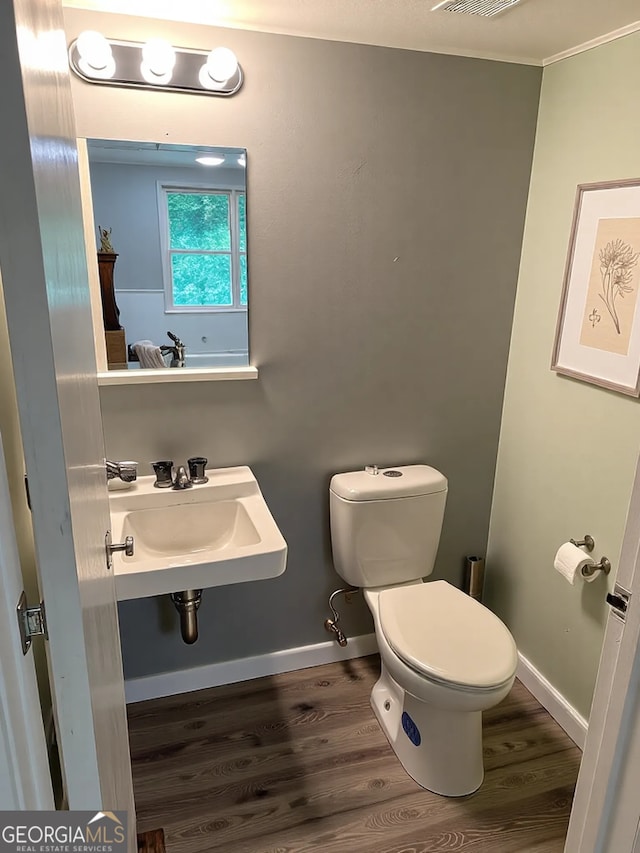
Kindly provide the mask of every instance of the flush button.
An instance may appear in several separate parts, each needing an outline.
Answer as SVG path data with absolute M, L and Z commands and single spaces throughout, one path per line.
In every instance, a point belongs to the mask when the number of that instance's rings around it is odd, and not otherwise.
M 377 465 L 366 465 L 364 471 L 365 469 L 365 473 L 372 475 L 378 475 L 379 473 L 379 469 Z

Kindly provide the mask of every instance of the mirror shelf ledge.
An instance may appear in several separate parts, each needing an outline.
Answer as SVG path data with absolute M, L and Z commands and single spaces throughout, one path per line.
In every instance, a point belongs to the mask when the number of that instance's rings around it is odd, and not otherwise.
M 154 384 L 161 383 L 243 380 L 258 379 L 258 368 L 253 366 L 240 366 L 236 367 L 206 368 L 189 368 L 158 370 L 115 370 L 98 372 L 98 386 L 123 385 Z

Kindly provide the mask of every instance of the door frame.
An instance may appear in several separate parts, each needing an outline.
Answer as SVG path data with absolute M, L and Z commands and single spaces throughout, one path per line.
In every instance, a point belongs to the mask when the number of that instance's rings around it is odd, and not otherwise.
M 0 5 L 0 111 L 3 116 L 2 148 L 5 167 L 3 192 L 0 196 L 0 249 L 4 293 L 26 469 L 29 479 L 39 587 L 45 601 L 49 634 L 47 653 L 56 727 L 69 808 L 128 810 L 134 850 L 135 824 L 123 676 L 114 579 L 106 564 L 105 533 L 110 525 L 102 427 L 87 272 L 74 119 L 61 0 L 11 0 Z
M 0 588 L 3 592 L 0 596 L 0 809 L 47 810 L 55 808 L 44 729 L 32 651 L 25 657 L 18 634 L 16 606 L 23 588 L 22 575 L 15 533 L 2 440 L 0 434 Z
M 565 845 L 565 853 L 625 853 L 640 850 L 637 834 L 640 812 L 637 792 L 640 785 L 640 715 L 638 711 L 640 696 L 640 459 L 637 464 L 625 529 L 616 582 L 632 593 L 624 623 L 611 610 L 608 615 L 584 750 Z

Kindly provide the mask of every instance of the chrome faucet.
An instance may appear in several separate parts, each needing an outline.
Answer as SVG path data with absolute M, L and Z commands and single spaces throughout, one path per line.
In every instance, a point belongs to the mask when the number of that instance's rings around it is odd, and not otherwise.
M 108 480 L 118 478 L 127 483 L 134 482 L 137 478 L 137 462 L 129 461 L 115 462 L 105 459 L 105 466 Z
M 159 347 L 163 356 L 171 354 L 171 360 L 169 366 L 172 368 L 185 368 L 185 359 L 186 347 L 179 337 L 170 331 L 166 331 L 168 336 L 174 342 L 173 346 L 164 344 Z
M 184 466 L 179 466 L 176 471 L 172 487 L 175 490 L 183 490 L 192 487 L 193 483 Z

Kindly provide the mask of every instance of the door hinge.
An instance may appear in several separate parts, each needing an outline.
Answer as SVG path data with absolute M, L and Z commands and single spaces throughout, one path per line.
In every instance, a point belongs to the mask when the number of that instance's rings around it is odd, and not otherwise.
M 39 606 L 33 607 L 28 607 L 25 592 L 21 593 L 17 608 L 17 612 L 18 624 L 22 647 L 23 654 L 26 655 L 30 648 L 34 636 L 43 636 L 48 639 L 46 619 L 44 602 L 42 601 Z
M 612 614 L 622 622 L 626 622 L 626 615 L 631 596 L 631 592 L 620 585 L 617 582 L 614 587 L 613 593 L 607 593 L 606 598 L 607 603 L 612 607 Z

